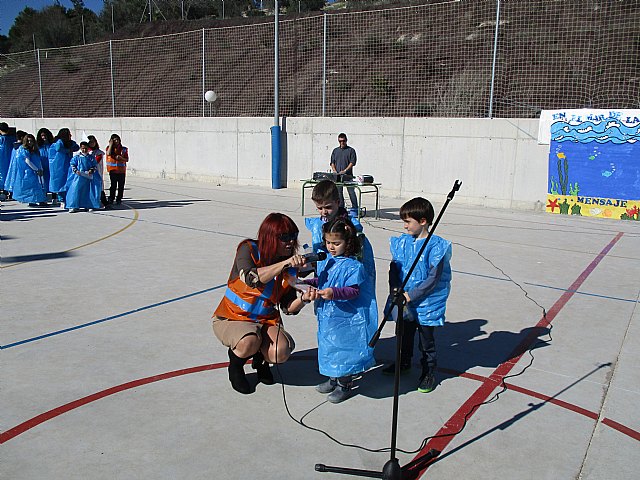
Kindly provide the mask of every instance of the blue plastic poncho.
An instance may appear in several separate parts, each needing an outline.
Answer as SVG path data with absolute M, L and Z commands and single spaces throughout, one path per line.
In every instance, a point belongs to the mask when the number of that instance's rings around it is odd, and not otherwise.
M 451 277 L 450 259 L 452 252 L 450 242 L 433 234 L 430 240 L 405 287 L 405 291 L 408 291 L 425 280 L 431 268 L 435 268 L 442 261 L 444 262 L 442 274 L 440 280 L 433 291 L 417 305 L 410 301 L 406 306 L 412 318 L 417 318 L 420 324 L 426 326 L 443 326 L 445 319 L 446 302 L 450 291 Z M 393 259 L 401 269 L 402 281 L 405 278 L 419 250 L 426 239 L 416 239 L 408 234 L 404 234 L 399 237 L 390 237 L 390 248 Z
M 58 139 L 49 149 L 48 156 L 50 172 L 49 191 L 58 193 L 65 191 L 70 165 L 70 161 L 72 156 L 72 152 L 79 150 L 79 146 L 72 140 L 69 148 L 65 147 L 62 140 Z
M 318 360 L 320 373 L 330 377 L 338 377 L 360 373 L 372 367 L 375 363 L 372 348 L 367 345 L 377 329 L 377 306 L 373 292 L 368 286 L 363 265 L 356 258 L 346 257 L 330 257 L 322 265 L 318 279 L 318 289 L 359 285 L 360 293 L 355 299 L 345 300 L 317 300 L 315 306 L 318 319 Z
M 305 225 L 312 235 L 312 244 L 313 252 L 316 253 L 320 250 L 326 252 L 323 238 L 322 225 L 327 222 L 320 217 L 313 218 L 305 218 Z M 366 236 L 364 238 L 362 262 L 364 265 L 372 289 L 375 293 L 376 275 L 376 269 L 374 255 L 372 246 Z M 351 221 L 358 232 L 363 232 L 363 227 L 356 216 L 349 216 L 349 220 Z M 318 264 L 318 271 L 322 268 L 321 261 Z
M 23 145 L 19 142 L 14 142 L 12 148 L 10 155 L 10 159 L 9 166 L 6 176 L 4 185 L 4 189 L 8 191 L 13 192 L 13 186 L 15 179 L 17 175 L 17 167 L 16 156 L 19 149 Z
M 32 152 L 22 146 L 18 149 L 14 159 L 15 169 L 15 175 L 12 183 L 13 193 L 13 198 L 18 201 L 24 203 L 38 203 L 47 201 L 42 177 L 36 174 L 32 166 L 39 170 L 42 168 L 40 156 L 38 151 Z M 28 163 L 32 163 L 31 167 Z
M 15 135 L 5 134 L 7 135 L 0 135 L 0 190 L 6 189 L 5 185 L 6 183 L 10 162 L 11 157 L 13 149 L 13 145 L 16 140 Z
M 42 163 L 43 176 L 44 182 L 47 192 L 49 191 L 50 171 L 49 167 L 48 154 L 49 149 L 51 145 L 46 143 L 39 147 L 39 151 Z
M 100 200 L 92 186 L 95 176 L 90 170 L 97 168 L 97 164 L 93 155 L 89 154 L 78 154 L 73 157 L 70 162 L 71 171 L 67 182 L 66 207 L 69 209 L 76 208 L 100 209 Z

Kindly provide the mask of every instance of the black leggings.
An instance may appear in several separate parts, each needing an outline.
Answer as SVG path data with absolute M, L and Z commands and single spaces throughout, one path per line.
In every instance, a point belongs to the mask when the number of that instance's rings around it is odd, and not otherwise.
M 110 170 L 109 175 L 111 184 L 110 187 L 110 194 L 109 199 L 112 203 L 115 197 L 117 202 L 122 200 L 124 190 L 126 173 L 118 173 Z M 116 187 L 117 189 L 117 198 L 116 195 Z

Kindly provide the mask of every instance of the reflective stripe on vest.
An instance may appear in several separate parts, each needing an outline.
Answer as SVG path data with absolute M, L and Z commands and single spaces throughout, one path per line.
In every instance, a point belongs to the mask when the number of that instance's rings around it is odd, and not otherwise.
M 276 277 L 262 286 L 261 288 L 250 287 L 238 278 L 229 281 L 227 289 L 222 300 L 214 313 L 217 316 L 234 320 L 242 320 L 260 323 L 274 324 L 279 320 L 280 316 L 278 311 L 274 305 L 279 301 L 275 297 L 277 288 L 276 281 L 280 283 L 284 289 L 283 279 Z M 259 264 L 257 245 L 253 242 L 249 242 L 252 254 L 252 259 L 257 266 Z
M 248 317 L 252 320 L 256 322 L 260 321 L 259 316 L 266 317 L 274 313 L 275 309 L 272 305 L 265 306 L 264 302 L 269 299 L 273 290 L 274 281 L 272 280 L 267 284 L 264 293 L 256 298 L 256 303 L 251 303 L 241 298 L 232 290 L 228 287 L 224 295 L 229 301 L 249 314 Z

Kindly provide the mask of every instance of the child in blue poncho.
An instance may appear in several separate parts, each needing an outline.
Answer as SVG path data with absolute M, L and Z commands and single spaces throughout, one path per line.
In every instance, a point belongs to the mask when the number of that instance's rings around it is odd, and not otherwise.
M 53 192 L 55 200 L 59 201 L 62 207 L 64 208 L 65 199 L 70 166 L 70 162 L 74 152 L 78 151 L 79 147 L 76 142 L 72 140 L 72 136 L 69 128 L 62 128 L 54 139 L 54 143 L 49 147 L 48 156 L 50 173 L 49 186 L 49 191 Z
M 15 128 L 10 127 L 6 122 L 0 122 L 0 192 L 6 199 L 9 195 L 9 192 L 5 185 L 7 182 L 7 176 L 9 168 L 11 156 L 13 149 L 13 145 L 16 140 Z
M 323 225 L 337 218 L 348 219 L 355 227 L 360 236 L 359 239 L 362 245 L 360 256 L 366 272 L 368 281 L 373 292 L 375 292 L 376 270 L 373 249 L 370 242 L 363 234 L 363 228 L 357 217 L 350 215 L 345 208 L 340 206 L 340 201 L 339 192 L 335 183 L 330 180 L 323 180 L 314 186 L 312 193 L 312 199 L 320 216 L 318 217 L 305 219 L 305 225 L 312 235 L 312 244 L 313 252 L 326 251 L 323 235 Z
M 66 187 L 66 208 L 68 208 L 70 213 L 75 213 L 82 209 L 94 210 L 100 208 L 100 204 L 99 195 L 96 190 L 92 188 L 95 172 L 97 168 L 97 164 L 94 156 L 89 150 L 88 142 L 80 142 L 80 152 L 71 158 L 69 175 Z
M 30 206 L 46 206 L 46 195 L 43 182 L 43 172 L 41 159 L 35 138 L 32 134 L 28 134 L 23 137 L 22 146 L 18 148 L 16 155 L 14 159 L 15 165 L 15 173 L 12 186 L 13 190 L 13 198 L 22 203 L 26 203 Z
M 310 298 L 316 301 L 315 307 L 318 320 L 318 360 L 320 373 L 330 378 L 315 387 L 319 393 L 328 393 L 328 400 L 332 403 L 339 403 L 353 396 L 353 376 L 363 372 L 375 365 L 373 350 L 368 344 L 377 329 L 377 308 L 373 289 L 367 278 L 364 265 L 355 258 L 359 245 L 356 233 L 356 229 L 349 219 L 337 218 L 324 224 L 323 229 L 326 250 L 330 255 L 328 259 L 318 264 L 318 277 L 304 282 L 317 288 L 312 290 Z
M 407 303 L 403 311 L 404 330 L 401 359 L 400 372 L 407 372 L 411 367 L 415 335 L 418 330 L 422 370 L 417 390 L 423 393 L 431 392 L 437 384 L 435 377 L 437 362 L 434 328 L 444 325 L 446 302 L 450 291 L 451 277 L 451 242 L 433 234 L 405 287 L 405 298 Z M 389 282 L 391 290 L 400 287 L 428 234 L 428 229 L 434 218 L 434 209 L 429 201 L 420 196 L 405 203 L 399 211 L 407 233 L 390 239 L 390 247 L 393 260 L 390 265 Z M 382 373 L 393 375 L 395 371 L 395 363 L 383 368 Z

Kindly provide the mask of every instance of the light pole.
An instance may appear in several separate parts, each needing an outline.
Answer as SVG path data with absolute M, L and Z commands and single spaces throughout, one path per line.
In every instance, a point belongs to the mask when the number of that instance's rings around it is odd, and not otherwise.
M 275 0 L 274 33 L 274 125 L 271 129 L 272 157 L 272 189 L 277 189 L 282 188 L 281 181 L 281 130 L 279 120 L 279 29 L 279 1 Z

